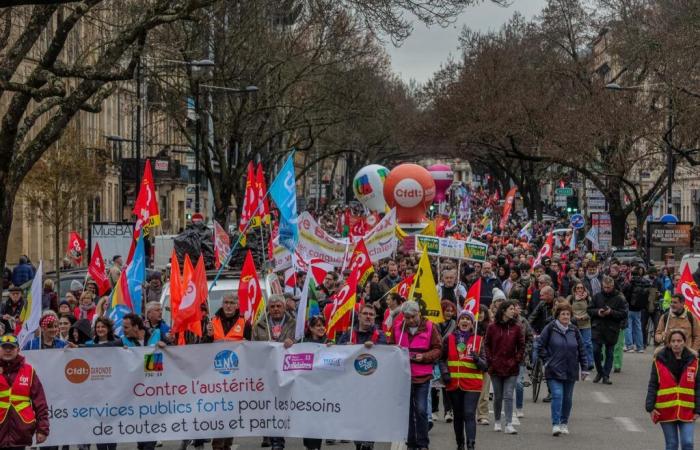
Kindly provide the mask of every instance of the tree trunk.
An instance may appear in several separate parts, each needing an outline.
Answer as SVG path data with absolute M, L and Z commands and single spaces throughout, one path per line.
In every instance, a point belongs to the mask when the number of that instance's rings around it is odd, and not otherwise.
M 624 246 L 625 233 L 627 214 L 624 210 L 620 201 L 619 198 L 615 199 L 608 198 L 609 212 L 611 221 L 612 235 L 612 246 Z
M 5 267 L 8 245 L 13 218 L 13 211 L 16 189 L 9 189 L 4 182 L 0 182 L 0 267 Z

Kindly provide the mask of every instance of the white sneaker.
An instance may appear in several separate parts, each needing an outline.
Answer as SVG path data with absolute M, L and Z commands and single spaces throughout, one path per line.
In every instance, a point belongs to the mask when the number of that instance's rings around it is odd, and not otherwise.
M 485 418 L 480 418 L 482 419 L 478 419 L 477 423 L 480 425 L 483 425 L 488 426 L 490 424 L 489 420 Z
M 447 413 L 446 411 L 444 418 L 447 423 L 449 423 L 453 422 L 454 417 L 452 411 L 448 411 Z
M 438 415 L 436 413 L 432 413 L 432 419 L 430 419 L 434 422 L 437 422 L 438 420 Z
M 507 424 L 506 424 L 504 433 L 507 434 L 517 434 L 517 430 L 513 427 L 513 424 L 509 423 Z
M 520 421 L 516 415 L 515 414 L 512 418 L 512 425 L 516 426 L 520 426 L 521 425 Z
M 500 422 L 501 421 L 496 421 L 494 425 L 494 431 L 497 432 L 501 432 L 502 430 L 502 426 Z
M 561 433 L 561 429 L 560 425 L 554 425 L 552 429 L 552 435 L 555 436 L 559 436 Z
M 519 418 L 523 418 L 524 416 L 524 411 L 521 409 L 516 409 L 516 417 Z
M 561 424 L 560 426 L 560 430 L 561 434 L 565 435 L 569 435 L 568 424 Z

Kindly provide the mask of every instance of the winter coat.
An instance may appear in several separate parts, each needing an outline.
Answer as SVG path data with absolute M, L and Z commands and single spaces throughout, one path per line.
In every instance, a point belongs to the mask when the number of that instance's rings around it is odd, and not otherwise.
M 591 301 L 590 295 L 587 295 L 584 299 L 576 300 L 575 295 L 571 294 L 567 299 L 572 306 L 573 312 L 572 318 L 575 319 L 577 327 L 580 329 L 587 329 L 591 328 L 591 320 L 588 311 Z
M 525 336 L 521 327 L 514 319 L 506 322 L 491 323 L 487 330 L 485 338 L 485 353 L 489 368 L 489 374 L 498 376 L 505 377 L 518 375 L 520 365 L 523 360 L 525 348 Z
M 602 291 L 593 297 L 591 304 L 588 309 L 588 313 L 591 318 L 592 338 L 593 342 L 600 342 L 609 345 L 613 345 L 617 342 L 623 323 L 626 322 L 628 313 L 627 302 L 619 291 L 615 290 L 609 293 Z M 600 316 L 597 312 L 607 306 L 613 311 L 608 316 Z
M 20 286 L 29 281 L 33 279 L 34 275 L 34 268 L 28 263 L 20 264 L 13 269 L 12 274 L 12 284 L 15 286 Z
M 700 321 L 696 320 L 685 308 L 680 315 L 673 314 L 670 310 L 660 317 L 655 334 L 655 342 L 658 344 L 663 344 L 664 337 L 664 333 L 670 330 L 680 329 L 685 333 L 689 347 L 696 351 L 700 350 Z M 667 328 L 666 324 L 666 320 L 670 320 Z
M 32 440 L 35 433 L 39 433 L 49 436 L 49 412 L 44 390 L 38 376 L 35 371 L 30 391 L 30 397 L 36 420 L 34 423 L 28 424 L 24 423 L 16 411 L 12 407 L 8 410 L 6 418 L 0 425 L 0 448 L 21 447 L 28 447 L 32 445 Z M 24 356 L 18 355 L 13 361 L 6 361 L 0 360 L 0 376 L 3 376 L 11 387 L 20 368 L 21 364 L 25 362 Z
M 553 307 L 553 304 L 548 304 L 545 302 L 539 302 L 537 306 L 529 316 L 529 322 L 531 326 L 535 333 L 539 334 L 542 332 L 546 325 L 550 323 L 553 319 L 552 311 Z
M 545 378 L 563 381 L 576 381 L 579 377 L 579 367 L 583 372 L 587 369 L 589 364 L 580 331 L 574 325 L 570 324 L 564 333 L 557 324 L 556 321 L 552 321 L 545 327 L 540 336 L 539 356 L 545 364 Z
M 260 341 L 283 342 L 287 339 L 291 339 L 293 341 L 295 338 L 295 334 L 296 320 L 286 312 L 281 332 L 277 339 L 271 338 L 270 321 L 267 315 L 263 315 L 256 325 L 253 330 L 252 337 L 252 341 Z
M 23 346 L 22 351 L 35 350 L 40 350 L 43 348 L 40 335 L 33 338 L 29 341 L 25 343 L 24 348 Z M 53 349 L 61 349 L 67 346 L 67 342 L 60 339 L 56 337 L 53 341 Z
M 372 341 L 375 331 L 377 332 L 377 336 L 375 344 L 381 344 L 379 345 L 387 344 L 387 339 L 385 333 L 378 327 L 374 324 L 368 331 L 362 332 L 355 326 L 352 331 L 347 331 L 338 337 L 337 342 L 338 345 L 347 345 L 352 343 L 352 333 L 355 333 L 355 344 L 364 344 L 365 342 Z
M 653 362 L 648 386 L 645 407 L 646 411 L 650 413 L 654 410 L 659 386 L 659 381 L 656 366 Z M 655 354 L 654 361 L 658 360 L 670 369 L 673 365 L 673 361 L 675 357 L 671 349 L 667 347 L 661 347 Z M 681 363 L 679 367 L 683 370 L 689 364 L 697 359 L 697 355 L 694 351 L 684 348 L 681 354 Z M 700 376 L 695 376 L 695 414 L 700 414 Z M 676 382 L 678 382 L 677 376 L 675 374 Z
M 520 304 L 522 308 L 525 308 L 527 304 L 527 293 L 529 285 L 529 279 L 521 277 L 514 283 L 510 291 L 507 295 L 509 299 L 517 300 Z
M 493 299 L 493 289 L 496 288 L 502 289 L 501 281 L 496 277 L 494 276 L 490 278 L 481 277 L 482 282 L 481 289 L 480 304 L 485 306 L 490 307 Z

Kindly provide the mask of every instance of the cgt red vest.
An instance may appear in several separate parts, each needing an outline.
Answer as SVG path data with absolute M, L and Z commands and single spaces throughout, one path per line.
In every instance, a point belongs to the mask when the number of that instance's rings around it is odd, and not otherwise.
M 417 353 L 423 353 L 430 350 L 433 325 L 431 321 L 425 320 L 425 331 L 410 337 L 407 329 L 402 331 L 403 323 L 394 325 L 394 335 L 399 338 L 398 345 L 402 347 L 408 348 L 409 352 L 411 356 Z M 411 360 L 410 364 L 412 377 L 416 377 L 432 375 L 433 371 L 433 364 L 418 363 Z
M 231 328 L 225 335 L 222 323 L 221 324 L 221 319 L 217 316 L 211 321 L 214 333 L 214 341 L 238 341 L 243 340 L 244 336 L 245 324 L 245 318 L 239 318 L 234 324 Z
M 14 409 L 24 423 L 30 424 L 35 422 L 35 413 L 32 407 L 30 395 L 34 372 L 33 368 L 29 364 L 23 363 L 20 368 L 15 378 L 12 386 L 10 387 L 5 377 L 0 375 L 0 424 L 6 420 L 10 407 Z
M 683 370 L 679 382 L 676 382 L 675 378 L 667 367 L 657 359 L 655 365 L 657 371 L 659 383 L 656 399 L 655 408 L 660 414 L 655 422 L 673 422 L 677 421 L 688 422 L 693 422 L 695 407 L 695 383 L 698 367 L 698 360 L 696 359 Z
M 476 364 L 473 358 L 469 356 L 472 351 L 478 354 L 481 348 L 482 340 L 481 336 L 472 335 L 468 340 L 465 348 L 461 353 L 457 346 L 455 334 L 448 335 L 448 346 L 447 363 L 450 376 L 450 381 L 446 389 L 451 392 L 458 389 L 464 391 L 481 392 L 483 384 L 483 372 L 477 368 Z

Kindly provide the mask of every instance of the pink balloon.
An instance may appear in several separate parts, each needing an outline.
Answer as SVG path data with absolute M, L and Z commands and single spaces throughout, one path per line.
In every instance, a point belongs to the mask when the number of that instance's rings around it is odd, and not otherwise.
M 454 175 L 449 165 L 441 164 L 435 164 L 427 168 L 431 175 L 435 183 L 436 192 L 435 193 L 434 201 L 438 203 L 445 201 L 447 191 L 452 184 Z

